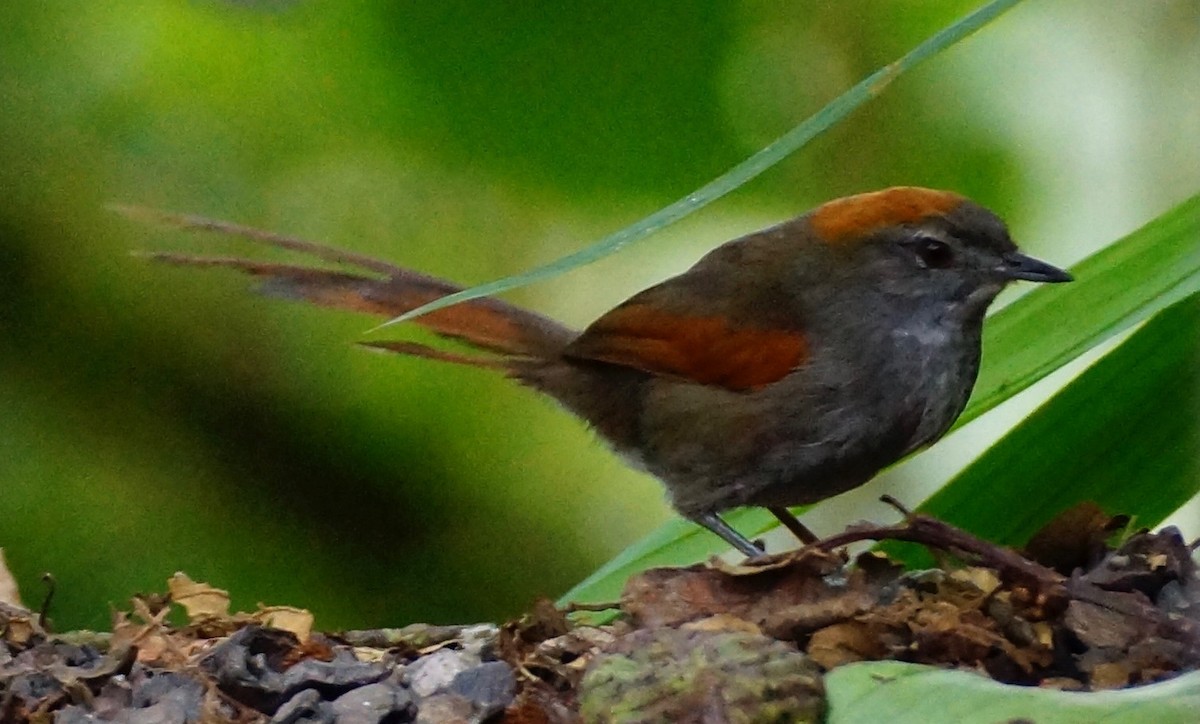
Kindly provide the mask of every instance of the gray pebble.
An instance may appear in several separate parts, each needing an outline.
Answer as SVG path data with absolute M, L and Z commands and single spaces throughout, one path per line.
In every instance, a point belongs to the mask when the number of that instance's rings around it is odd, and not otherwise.
M 53 721 L 57 724 L 94 724 L 109 721 L 101 718 L 92 713 L 88 712 L 84 707 L 72 704 L 65 707 L 55 712 Z
M 287 669 L 281 677 L 282 686 L 285 696 L 302 689 L 317 688 L 331 698 L 353 689 L 380 681 L 388 676 L 390 672 L 383 664 L 363 662 L 338 656 L 335 660 L 327 662 L 314 659 L 305 659 Z
M 416 724 L 475 724 L 481 720 L 476 717 L 471 702 L 465 698 L 455 694 L 444 693 L 436 695 L 420 701 Z
M 274 724 L 334 724 L 335 718 L 331 706 L 323 701 L 319 693 L 313 689 L 305 689 L 289 699 L 278 709 L 270 721 Z
M 461 672 L 454 677 L 448 691 L 462 696 L 472 702 L 481 720 L 505 710 L 513 701 L 516 691 L 516 679 L 510 665 L 500 660 L 483 664 Z
M 499 635 L 499 628 L 493 624 L 480 624 L 463 627 L 458 636 L 460 652 L 474 659 L 473 663 L 478 665 L 483 659 L 491 658 Z
M 407 671 L 408 684 L 414 694 L 421 699 L 431 696 L 447 688 L 458 674 L 470 668 L 479 662 L 472 662 L 460 652 L 448 648 L 444 648 L 423 657 L 410 665 Z
M 377 724 L 384 721 L 410 720 L 416 709 L 410 693 L 406 690 L 389 683 L 376 683 L 357 688 L 343 695 L 332 703 L 332 710 L 340 724 Z
M 173 672 L 155 672 L 140 666 L 130 676 L 134 681 L 130 698 L 130 706 L 136 708 L 164 708 L 171 711 L 178 709 L 186 721 L 199 721 L 202 712 L 205 694 L 205 687 L 200 681 L 187 675 Z

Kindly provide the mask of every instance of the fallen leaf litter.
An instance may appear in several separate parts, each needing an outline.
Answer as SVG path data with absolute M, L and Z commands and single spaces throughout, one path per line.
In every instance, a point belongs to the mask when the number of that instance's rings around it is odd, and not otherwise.
M 850 662 L 889 659 L 971 670 L 1005 683 L 1086 691 L 1151 683 L 1200 667 L 1200 582 L 1193 550 L 1175 529 L 1133 533 L 1114 546 L 1105 544 L 1124 523 L 1085 505 L 1065 513 L 1032 538 L 1024 555 L 993 545 L 933 519 L 914 515 L 896 527 L 860 525 L 801 550 L 738 566 L 720 562 L 646 571 L 628 580 L 615 621 L 587 626 L 543 600 L 520 619 L 501 625 L 433 626 L 336 633 L 314 633 L 312 615 L 300 608 L 261 606 L 253 613 L 230 613 L 228 593 L 178 574 L 168 582 L 168 596 L 137 596 L 130 611 L 114 613 L 112 633 L 50 633 L 36 614 L 10 601 L 0 601 L 0 721 L 293 722 L 427 722 L 720 721 L 735 710 L 744 721 L 819 721 L 823 711 L 821 673 Z M 910 572 L 876 550 L 849 558 L 842 547 L 859 540 L 908 540 L 960 557 L 954 565 Z M 166 617 L 173 605 L 182 606 L 189 623 L 172 627 Z

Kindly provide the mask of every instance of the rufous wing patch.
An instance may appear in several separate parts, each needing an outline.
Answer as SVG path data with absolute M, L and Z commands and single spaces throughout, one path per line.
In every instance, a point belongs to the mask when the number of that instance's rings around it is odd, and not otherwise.
M 840 243 L 865 237 L 883 228 L 897 225 L 917 223 L 929 217 L 948 213 L 964 201 L 964 197 L 950 192 L 914 187 L 894 187 L 884 190 L 851 196 L 827 202 L 813 211 L 810 217 L 811 226 L 818 237 L 828 243 Z
M 801 365 L 809 353 L 803 334 L 793 330 L 763 329 L 737 325 L 720 316 L 690 316 L 673 314 L 642 304 L 629 304 L 613 310 L 595 322 L 565 350 L 568 356 L 625 366 L 651 373 L 739 391 L 753 390 L 777 381 Z

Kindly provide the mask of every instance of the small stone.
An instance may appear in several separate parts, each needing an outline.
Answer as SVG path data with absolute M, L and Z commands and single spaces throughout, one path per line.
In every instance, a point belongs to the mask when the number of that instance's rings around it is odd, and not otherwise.
M 375 683 L 360 687 L 344 694 L 332 703 L 332 710 L 339 724 L 376 724 L 383 722 L 411 721 L 416 709 L 411 694 L 406 690 L 389 683 Z
M 298 693 L 280 706 L 270 721 L 274 724 L 333 724 L 336 720 L 331 705 L 324 702 L 318 691 L 311 689 L 307 689 Z
M 486 658 L 490 658 L 498 640 L 499 628 L 493 624 L 480 624 L 463 627 L 458 636 L 460 653 L 470 659 L 469 665 L 478 664 Z
M 84 707 L 77 705 L 69 705 L 55 712 L 53 721 L 57 724 L 99 724 L 108 720 L 87 711 Z
M 23 704 L 30 710 L 36 708 L 38 702 L 63 693 L 63 686 L 57 679 L 46 673 L 39 671 L 23 671 L 4 680 L 4 698 Z
M 111 719 L 130 706 L 133 697 L 132 692 L 133 687 L 128 677 L 117 675 L 105 682 L 90 703 L 90 710 L 102 719 Z M 134 669 L 136 671 L 140 665 L 136 665 Z
M 269 712 L 281 701 L 290 697 L 284 696 L 283 677 L 275 667 L 281 659 L 299 643 L 292 633 L 255 626 L 246 626 L 213 648 L 200 662 L 200 668 L 213 676 L 222 691 L 241 703 Z
M 351 657 L 340 657 L 328 662 L 312 659 L 304 659 L 291 667 L 282 675 L 282 686 L 286 696 L 303 689 L 317 689 L 327 698 L 332 699 L 354 689 L 381 681 L 391 673 L 383 664 L 359 662 Z
M 187 675 L 173 672 L 156 671 L 137 665 L 130 676 L 133 684 L 129 705 L 134 708 L 148 708 L 160 705 L 169 709 L 178 709 L 186 721 L 198 721 L 201 717 L 206 689 L 200 681 Z
M 445 647 L 419 659 L 408 667 L 407 674 L 408 683 L 413 693 L 419 698 L 429 697 L 447 688 L 458 674 L 470 668 L 472 664 L 459 652 Z
M 184 724 L 197 720 L 189 718 L 182 705 L 174 701 L 164 700 L 147 707 L 130 709 L 119 718 L 125 724 Z
M 445 693 L 436 695 L 423 700 L 419 703 L 419 710 L 416 720 L 416 724 L 475 724 L 481 720 L 474 715 L 474 710 L 470 701 L 463 697 L 456 694 Z
M 462 672 L 455 676 L 449 687 L 449 692 L 458 694 L 471 701 L 480 718 L 485 719 L 506 709 L 514 700 L 516 689 L 516 679 L 510 666 L 506 662 L 496 661 L 482 664 Z

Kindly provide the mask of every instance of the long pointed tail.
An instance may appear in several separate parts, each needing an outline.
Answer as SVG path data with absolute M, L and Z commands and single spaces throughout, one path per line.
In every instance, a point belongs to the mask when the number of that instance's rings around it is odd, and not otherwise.
M 327 307 L 362 312 L 392 318 L 461 289 L 458 285 L 375 259 L 325 246 L 244 226 L 188 215 L 178 215 L 138 208 L 116 207 L 118 211 L 128 216 L 190 230 L 206 231 L 235 236 L 307 255 L 320 260 L 357 268 L 357 274 L 308 266 L 260 262 L 243 258 L 199 256 L 169 252 L 148 252 L 143 255 L 153 260 L 177 265 L 232 268 L 262 279 L 257 291 L 269 296 L 300 300 Z M 507 356 L 553 359 L 576 334 L 573 330 L 551 319 L 494 298 L 484 298 L 437 310 L 412 321 L 443 336 L 461 340 L 475 347 Z M 504 367 L 499 360 L 458 355 L 410 342 L 368 342 L 364 345 L 400 353 L 471 365 Z

